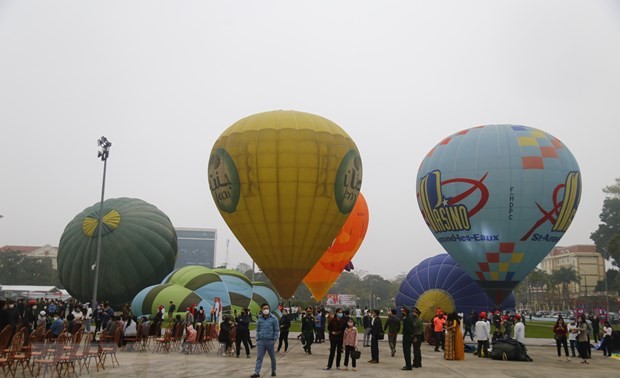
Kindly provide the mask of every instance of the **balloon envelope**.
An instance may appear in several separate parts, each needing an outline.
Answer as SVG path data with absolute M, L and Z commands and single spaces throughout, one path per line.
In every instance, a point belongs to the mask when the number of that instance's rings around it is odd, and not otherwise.
M 175 284 L 186 288 L 194 292 L 210 304 L 212 308 L 215 297 L 220 298 L 220 302 L 222 307 L 222 311 L 226 313 L 232 313 L 232 301 L 227 287 L 220 275 L 214 270 L 203 266 L 191 265 L 177 269 L 168 275 L 162 282 L 164 284 Z
M 325 295 L 344 270 L 358 250 L 362 243 L 367 231 L 369 218 L 368 206 L 364 197 L 361 192 L 353 209 L 347 220 L 329 248 L 321 257 L 308 274 L 304 277 L 303 281 L 313 295 L 316 301 L 320 301 Z
M 283 297 L 290 297 L 304 277 L 329 246 L 352 210 L 360 190 L 362 178 L 361 160 L 355 143 L 338 125 L 320 116 L 296 111 L 274 111 L 252 115 L 237 122 L 223 132 L 213 146 L 208 164 L 208 177 L 211 194 L 221 214 L 233 233 Z
M 396 305 L 399 307 L 404 305 L 410 308 L 416 306 L 422 311 L 421 318 L 425 321 L 430 321 L 439 307 L 446 313 L 455 311 L 467 314 L 473 311 L 478 312 L 492 310 L 498 307 L 504 309 L 513 309 L 515 305 L 514 295 L 510 294 L 504 302 L 498 304 L 491 300 L 477 283 L 460 267 L 452 257 L 447 254 L 441 254 L 424 260 L 411 270 L 401 284 L 396 298 Z
M 229 294 L 233 309 L 241 310 L 248 307 L 252 299 L 253 289 L 252 282 L 244 275 L 238 271 L 230 269 L 214 269 L 224 283 Z
M 213 307 L 196 293 L 180 285 L 174 284 L 160 284 L 147 287 L 140 291 L 133 299 L 131 303 L 131 307 L 132 313 L 136 316 L 150 316 L 156 314 L 159 306 L 165 306 L 167 312 L 168 301 L 173 301 L 177 306 L 177 312 L 184 313 L 186 308 L 197 305 L 198 309 L 201 305 L 208 314 Z
M 262 304 L 267 303 L 270 307 L 271 311 L 278 319 L 281 317 L 281 313 L 278 308 L 279 300 L 278 294 L 272 286 L 266 283 L 254 281 L 253 283 L 253 289 L 252 300 L 249 306 L 250 311 L 254 314 L 260 314 Z
M 158 283 L 174 268 L 177 251 L 177 239 L 175 229 L 167 216 L 156 207 L 140 199 L 128 198 L 112 198 L 104 201 L 103 208 L 101 246 L 97 299 L 108 302 L 114 306 L 120 306 L 130 301 L 144 287 Z M 93 296 L 94 275 L 93 271 L 96 261 L 99 228 L 98 224 L 100 207 L 100 202 L 79 213 L 66 227 L 60 239 L 58 254 L 58 272 L 61 281 L 71 295 L 83 302 L 89 302 Z
M 540 130 L 524 126 L 510 125 L 489 125 L 464 130 L 444 139 L 427 154 L 419 169 L 417 177 L 417 200 L 427 225 L 444 248 L 472 278 L 478 282 L 496 302 L 501 302 L 510 292 L 547 254 L 565 233 L 575 214 L 580 199 L 581 182 L 578 164 L 568 148 L 556 138 Z

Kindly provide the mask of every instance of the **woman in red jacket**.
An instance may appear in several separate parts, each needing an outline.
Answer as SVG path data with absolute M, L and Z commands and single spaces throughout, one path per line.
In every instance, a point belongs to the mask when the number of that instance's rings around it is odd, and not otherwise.
M 568 350 L 567 337 L 568 339 L 568 329 L 562 317 L 558 317 L 558 319 L 555 324 L 553 328 L 554 337 L 556 341 L 557 352 L 559 360 L 562 360 L 561 355 L 561 346 L 563 345 L 566 357 L 566 361 L 570 361 Z

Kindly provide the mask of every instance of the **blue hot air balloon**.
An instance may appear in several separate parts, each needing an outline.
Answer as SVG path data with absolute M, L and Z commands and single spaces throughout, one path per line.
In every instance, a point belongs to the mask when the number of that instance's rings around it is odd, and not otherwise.
M 436 238 L 454 259 L 495 301 L 500 303 L 511 291 L 548 253 L 561 238 L 570 225 L 578 206 L 581 192 L 581 182 L 579 166 L 568 148 L 556 138 L 540 130 L 525 126 L 509 125 L 489 125 L 463 130 L 444 139 L 429 152 L 422 162 L 417 175 L 417 199 L 424 219 Z
M 468 315 L 471 311 L 479 312 L 500 309 L 515 309 L 515 298 L 511 293 L 503 303 L 496 303 L 491 300 L 477 283 L 460 267 L 452 257 L 444 253 L 424 260 L 411 270 L 401 284 L 395 300 L 398 307 L 405 305 L 410 308 L 415 306 L 422 311 L 421 318 L 425 321 L 430 321 L 439 307 L 445 312 L 461 312 Z

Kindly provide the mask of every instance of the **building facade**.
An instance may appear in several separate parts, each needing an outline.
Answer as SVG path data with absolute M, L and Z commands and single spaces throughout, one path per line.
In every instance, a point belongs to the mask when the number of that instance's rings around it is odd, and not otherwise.
M 217 238 L 217 229 L 195 228 L 176 228 L 178 247 L 178 253 L 175 265 L 175 269 L 190 265 L 199 265 L 211 268 L 215 267 L 216 246 Z
M 569 284 L 568 289 L 572 297 L 593 295 L 598 281 L 604 280 L 605 274 L 604 258 L 596 250 L 596 246 L 592 244 L 586 245 L 575 245 L 563 247 L 559 246 L 555 247 L 540 264 L 540 269 L 549 274 L 563 267 L 574 269 L 579 278 L 579 282 Z

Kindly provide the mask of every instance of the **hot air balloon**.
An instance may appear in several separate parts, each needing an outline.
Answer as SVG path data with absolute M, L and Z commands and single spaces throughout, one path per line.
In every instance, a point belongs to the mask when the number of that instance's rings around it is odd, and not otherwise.
M 446 313 L 457 311 L 468 315 L 471 311 L 481 312 L 498 308 L 505 309 L 511 309 L 515 307 L 515 298 L 511 293 L 504 302 L 497 304 L 491 300 L 477 283 L 460 267 L 452 257 L 444 253 L 424 260 L 412 269 L 401 283 L 398 294 L 395 298 L 396 305 L 399 307 L 404 305 L 410 308 L 415 306 L 422 311 L 421 319 L 427 322 L 431 321 L 438 307 Z
M 271 311 L 278 319 L 281 317 L 281 313 L 278 308 L 279 300 L 278 294 L 272 286 L 264 282 L 253 281 L 253 289 L 252 300 L 250 304 L 249 309 L 253 314 L 260 314 L 262 304 L 265 303 L 269 304 Z
M 244 275 L 238 271 L 230 269 L 214 269 L 224 283 L 229 294 L 233 310 L 236 309 L 241 310 L 248 307 L 252 299 L 253 291 L 252 282 Z
M 162 282 L 162 284 L 175 284 L 186 288 L 194 292 L 209 303 L 212 308 L 215 297 L 220 298 L 223 313 L 232 313 L 232 302 L 226 285 L 218 273 L 207 267 L 196 265 L 191 265 L 177 269 L 168 275 Z
M 366 234 L 368 225 L 369 215 L 367 204 L 364 196 L 360 193 L 353 210 L 337 236 L 330 247 L 323 255 L 308 274 L 304 277 L 303 281 L 317 301 L 320 301 L 338 278 L 349 263 L 361 245 Z
M 202 306 L 206 313 L 210 312 L 212 307 L 210 303 L 196 293 L 180 285 L 174 284 L 159 284 L 146 287 L 137 294 L 133 299 L 131 303 L 131 311 L 136 316 L 153 315 L 158 311 L 158 306 L 165 305 L 172 301 L 178 305 L 178 312 L 184 312 L 184 309 L 197 305 L 197 307 Z
M 238 121 L 222 133 L 212 148 L 208 166 L 208 180 L 212 196 L 222 216 L 239 241 L 284 298 L 290 297 L 304 277 L 330 245 L 355 205 L 362 183 L 362 166 L 359 153 L 353 140 L 336 124 L 320 116 L 296 111 L 273 111 L 253 115 Z
M 422 162 L 417 175 L 417 200 L 426 223 L 436 238 L 454 259 L 491 297 L 497 303 L 501 303 L 511 291 L 548 253 L 561 238 L 570 225 L 579 204 L 581 189 L 580 171 L 577 162 L 566 146 L 556 138 L 540 130 L 525 126 L 509 125 L 489 125 L 463 130 L 444 139 L 429 152 Z
M 175 229 L 167 216 L 156 207 L 140 199 L 126 198 L 115 198 L 104 201 L 103 206 L 101 249 L 98 290 L 97 297 L 108 302 L 114 306 L 120 306 L 130 301 L 141 290 L 147 286 L 159 283 L 174 267 L 177 251 L 177 241 Z M 72 296 L 85 303 L 92 298 L 94 281 L 93 271 L 96 260 L 100 203 L 97 203 L 78 214 L 66 227 L 61 237 L 58 252 L 58 271 L 60 280 Z

